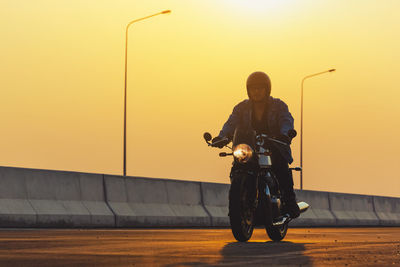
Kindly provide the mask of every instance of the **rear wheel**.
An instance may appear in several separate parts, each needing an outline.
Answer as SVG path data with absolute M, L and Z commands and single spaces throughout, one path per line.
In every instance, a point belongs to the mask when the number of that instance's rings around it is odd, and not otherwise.
M 233 176 L 229 193 L 229 215 L 232 232 L 236 240 L 242 242 L 246 242 L 251 238 L 253 231 L 254 227 L 253 222 L 254 220 L 255 208 L 256 188 L 253 183 L 255 179 L 249 175 L 245 174 L 240 174 Z
M 286 223 L 281 226 L 266 226 L 266 231 L 271 240 L 276 241 L 281 241 L 286 235 L 288 228 L 288 224 Z

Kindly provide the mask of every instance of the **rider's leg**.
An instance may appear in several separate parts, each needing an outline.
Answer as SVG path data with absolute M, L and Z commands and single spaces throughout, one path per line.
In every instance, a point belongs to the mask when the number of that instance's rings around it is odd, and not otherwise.
M 296 218 L 300 215 L 300 211 L 296 201 L 296 196 L 293 187 L 294 186 L 293 181 L 292 172 L 289 168 L 289 164 L 283 156 L 277 150 L 273 149 L 272 152 L 272 160 L 273 164 L 272 168 L 277 177 L 282 195 L 282 199 L 284 203 L 284 212 L 289 213 L 292 218 Z

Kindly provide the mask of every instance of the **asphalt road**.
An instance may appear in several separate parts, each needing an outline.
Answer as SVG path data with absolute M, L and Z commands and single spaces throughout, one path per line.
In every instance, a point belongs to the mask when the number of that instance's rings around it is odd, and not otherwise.
M 293 266 L 400 266 L 400 228 L 298 228 L 289 230 L 288 234 L 284 241 L 276 243 L 269 241 L 264 229 L 256 229 L 252 238 L 248 243 L 239 243 L 235 241 L 229 229 L 180 229 L 134 230 L 0 230 L 0 266 L 217 266 L 264 266 L 268 265 Z

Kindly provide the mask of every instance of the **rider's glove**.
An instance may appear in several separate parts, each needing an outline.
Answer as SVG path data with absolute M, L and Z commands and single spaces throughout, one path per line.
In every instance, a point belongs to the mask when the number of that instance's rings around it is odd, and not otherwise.
M 229 143 L 229 141 L 226 137 L 224 141 L 223 139 L 225 138 L 223 137 L 218 136 L 212 139 L 212 144 L 211 146 L 215 147 L 222 148 Z M 219 143 L 216 143 L 217 142 Z M 215 143 L 217 144 L 214 144 Z

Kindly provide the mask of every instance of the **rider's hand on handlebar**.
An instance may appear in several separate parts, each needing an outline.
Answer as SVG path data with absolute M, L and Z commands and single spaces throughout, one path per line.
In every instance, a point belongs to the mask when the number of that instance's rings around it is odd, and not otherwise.
M 280 135 L 275 139 L 279 139 L 277 140 L 287 143 L 289 146 L 291 143 L 292 138 L 291 140 L 291 138 L 285 135 L 282 134 Z
M 218 136 L 212 139 L 212 143 L 211 146 L 214 147 L 222 148 L 229 143 L 229 140 L 228 139 L 223 137 Z M 224 139 L 226 140 L 223 140 Z M 214 144 L 215 143 L 217 144 Z

